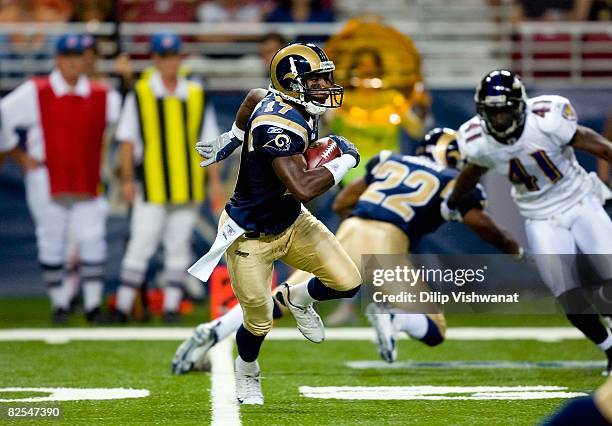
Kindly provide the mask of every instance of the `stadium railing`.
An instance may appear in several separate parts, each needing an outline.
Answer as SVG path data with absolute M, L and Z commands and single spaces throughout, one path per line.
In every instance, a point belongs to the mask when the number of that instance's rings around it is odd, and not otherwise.
M 522 77 L 528 82 L 543 82 L 549 85 L 568 85 L 586 87 L 590 86 L 599 87 L 612 87 L 612 26 L 605 22 L 570 22 L 548 23 L 524 22 L 517 26 L 513 52 L 514 68 L 521 72 Z
M 400 32 L 411 37 L 421 53 L 424 79 L 429 88 L 462 88 L 473 87 L 484 73 L 494 68 L 509 67 L 519 70 L 529 84 L 533 82 L 582 86 L 612 87 L 612 32 L 609 25 L 596 23 L 522 23 L 513 28 L 504 9 L 495 9 L 495 15 L 484 10 L 481 15 L 475 14 L 475 10 L 456 8 L 440 16 L 433 7 L 418 7 L 419 13 L 411 17 L 386 21 Z M 211 90 L 243 90 L 265 83 L 265 67 L 257 56 L 257 39 L 270 31 L 279 32 L 291 39 L 300 36 L 330 37 L 344 27 L 345 21 L 331 24 L 209 24 L 123 23 L 118 25 L 107 23 L 94 25 L 78 24 L 5 24 L 0 27 L 0 90 L 5 93 L 21 82 L 25 76 L 47 72 L 52 68 L 52 45 L 39 46 L 38 50 L 29 46 L 14 46 L 10 40 L 10 34 L 22 34 L 29 40 L 34 34 L 45 34 L 50 41 L 59 33 L 67 30 L 92 33 L 103 39 L 99 71 L 112 73 L 114 68 L 113 53 L 120 50 L 133 56 L 135 72 L 150 66 L 148 40 L 150 34 L 159 30 L 173 30 L 185 36 L 185 51 L 189 56 L 189 70 L 205 78 Z M 24 54 L 15 53 L 21 47 Z

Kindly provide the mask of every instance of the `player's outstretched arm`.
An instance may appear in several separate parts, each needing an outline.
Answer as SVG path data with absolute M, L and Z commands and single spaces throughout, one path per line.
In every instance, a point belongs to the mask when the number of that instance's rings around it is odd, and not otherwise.
M 471 191 L 476 186 L 480 179 L 489 169 L 470 163 L 468 163 L 458 176 L 453 190 L 446 202 L 448 209 L 455 210 L 459 204 L 460 200 Z
M 519 244 L 506 231 L 499 227 L 485 211 L 477 208 L 472 208 L 463 215 L 463 222 L 470 228 L 479 235 L 481 239 L 496 247 L 502 252 L 518 256 L 522 254 L 522 250 Z
M 571 144 L 574 148 L 590 153 L 612 164 L 612 142 L 608 140 L 604 137 L 591 129 L 587 127 L 578 125 L 576 132 Z
M 220 135 L 215 140 L 209 141 L 201 141 L 196 144 L 196 150 L 205 160 L 200 163 L 200 167 L 206 167 L 216 162 L 220 162 L 226 158 L 237 148 L 242 145 L 244 138 L 244 133 L 247 126 L 248 120 L 259 102 L 265 97 L 267 90 L 263 89 L 251 89 L 246 96 L 238 110 L 231 130 Z
M 357 203 L 362 193 L 366 190 L 368 186 L 364 178 L 360 178 L 352 182 L 341 190 L 336 196 L 332 207 L 334 212 L 342 218 L 346 218 Z

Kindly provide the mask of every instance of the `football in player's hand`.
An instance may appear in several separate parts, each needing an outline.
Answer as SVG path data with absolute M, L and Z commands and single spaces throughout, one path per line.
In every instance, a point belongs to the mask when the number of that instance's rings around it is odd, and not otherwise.
M 310 144 L 304 154 L 309 169 L 320 167 L 334 159 L 340 157 L 342 153 L 337 143 L 330 138 L 326 137 L 318 140 Z

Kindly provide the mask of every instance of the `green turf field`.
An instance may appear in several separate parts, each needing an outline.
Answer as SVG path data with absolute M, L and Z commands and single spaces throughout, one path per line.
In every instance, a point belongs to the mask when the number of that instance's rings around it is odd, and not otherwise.
M 241 407 L 240 416 L 243 425 L 343 425 L 364 424 L 373 425 L 396 424 L 451 425 L 535 424 L 563 402 L 564 398 L 523 400 L 514 398 L 503 400 L 347 400 L 307 398 L 300 393 L 300 387 L 343 386 L 373 387 L 378 386 L 555 386 L 566 388 L 563 392 L 590 392 L 602 382 L 599 367 L 588 364 L 525 364 L 499 363 L 503 361 L 604 361 L 602 356 L 587 340 L 565 340 L 557 342 L 530 340 L 449 340 L 437 348 L 429 348 L 417 342 L 405 340 L 399 342 L 399 362 L 415 362 L 403 368 L 390 369 L 379 363 L 365 368 L 349 368 L 347 361 L 378 361 L 374 343 L 365 340 L 351 341 L 330 340 L 318 345 L 298 339 L 265 341 L 260 359 L 265 405 L 261 407 Z M 170 375 L 170 360 L 179 341 L 100 341 L 92 340 L 53 344 L 36 341 L 4 341 L 0 343 L 0 373 L 2 388 L 23 387 L 117 388 L 147 389 L 151 394 L 144 398 L 26 403 L 0 401 L 0 408 L 31 405 L 63 408 L 63 419 L 48 421 L 71 424 L 207 424 L 212 420 L 211 377 L 209 373 L 193 373 L 179 377 Z M 448 317 L 449 327 L 505 325 L 517 326 L 524 320 L 531 325 L 567 325 L 561 318 L 543 317 L 538 320 L 518 317 L 490 318 L 471 316 Z M 47 395 L 39 392 L 0 391 L 0 400 Z M 3 329 L 16 327 L 19 314 L 11 310 L 14 322 L 7 322 L 7 303 L 0 303 Z M 39 320 L 24 321 L 22 327 L 48 327 L 46 314 Z M 233 381 L 232 375 L 216 375 L 222 385 Z M 41 420 L 16 420 L 14 424 L 40 424 Z M 473 391 L 444 394 L 448 397 L 472 395 Z M 485 365 L 473 364 L 477 361 L 497 361 Z M 462 361 L 447 367 L 445 361 Z

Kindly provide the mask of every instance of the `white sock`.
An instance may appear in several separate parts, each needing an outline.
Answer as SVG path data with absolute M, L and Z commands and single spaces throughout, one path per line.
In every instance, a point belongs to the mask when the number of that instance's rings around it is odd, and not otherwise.
M 176 286 L 171 286 L 167 285 L 169 286 L 164 287 L 163 296 L 164 294 L 163 312 L 178 312 L 180 303 L 182 299 L 183 293 L 183 289 Z
M 257 374 L 260 370 L 257 360 L 251 362 L 247 362 L 243 360 L 240 356 L 237 356 L 235 363 L 235 370 L 242 373 L 251 374 Z
M 89 312 L 94 309 L 101 306 L 102 302 L 103 290 L 103 282 L 100 280 L 92 280 L 90 281 L 85 281 L 83 284 L 83 288 L 84 304 L 85 312 Z
M 315 302 L 315 299 L 311 297 L 308 291 L 308 280 L 307 282 L 293 286 L 289 286 L 289 294 L 290 302 L 294 305 L 298 306 L 303 307 L 307 306 Z
M 395 328 L 406 333 L 410 336 L 418 340 L 422 339 L 426 334 L 428 330 L 428 321 L 425 314 L 408 314 L 404 313 L 402 314 L 394 314 L 392 322 Z
M 608 332 L 608 337 L 601 343 L 597 344 L 597 345 L 601 350 L 605 352 L 607 350 L 612 347 L 612 337 Z
M 66 286 L 61 285 L 59 286 L 48 287 L 48 294 L 51 300 L 52 308 L 55 309 L 60 309 L 68 310 L 69 304 L 69 294 Z
M 127 315 L 131 313 L 133 306 L 134 301 L 136 294 L 136 290 L 134 287 L 123 285 L 121 285 L 117 292 L 116 309 Z
M 219 342 L 223 340 L 228 336 L 233 333 L 237 331 L 241 325 L 243 321 L 243 312 L 240 304 L 237 304 L 222 316 L 215 320 L 215 331 L 218 337 Z

